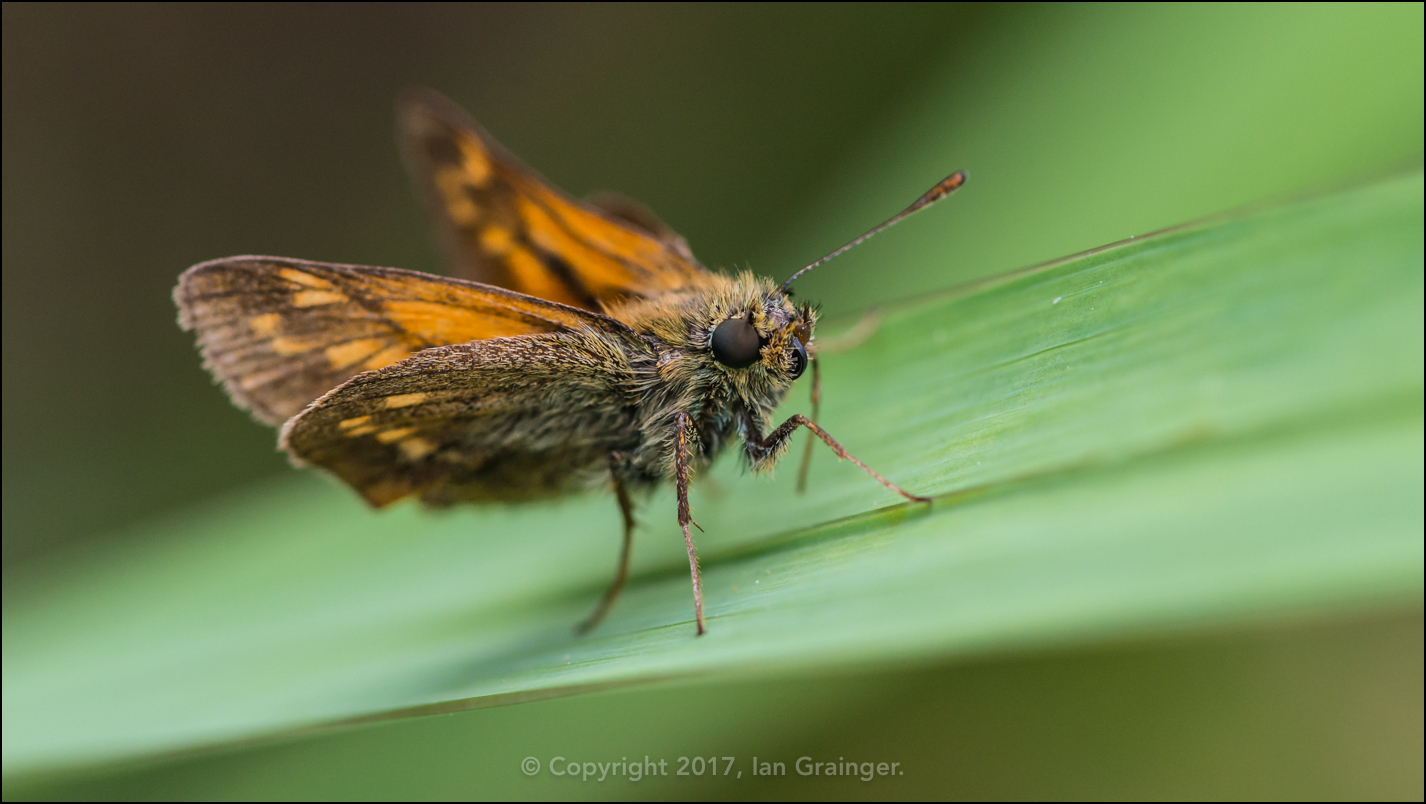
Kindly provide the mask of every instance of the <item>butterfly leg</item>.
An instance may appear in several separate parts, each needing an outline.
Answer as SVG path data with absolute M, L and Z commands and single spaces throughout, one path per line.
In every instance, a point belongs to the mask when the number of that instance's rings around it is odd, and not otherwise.
M 608 588 L 595 611 L 575 628 L 576 633 L 582 635 L 590 631 L 602 621 L 619 595 L 627 579 L 630 562 L 633 532 L 635 525 L 632 503 L 620 475 L 618 468 L 623 456 L 614 452 L 610 457 L 610 470 L 612 482 L 623 520 L 623 540 L 619 565 L 614 579 Z
M 823 351 L 833 353 L 845 351 L 855 348 L 868 339 L 879 329 L 882 319 L 878 308 L 872 307 L 867 309 L 856 325 L 846 332 L 829 339 L 824 339 L 813 346 L 809 346 L 812 375 L 811 404 L 811 421 L 814 425 L 819 418 L 821 391 L 820 362 L 816 354 Z M 797 494 L 805 493 L 816 436 L 810 429 L 807 444 L 799 469 L 796 486 Z
M 811 360 L 812 377 L 811 398 L 811 422 L 815 424 L 819 418 L 821 391 L 820 362 L 815 356 Z M 799 494 L 805 493 L 810 466 L 815 445 L 815 435 L 810 429 L 806 447 L 798 472 L 796 490 Z
M 798 427 L 805 426 L 832 449 L 840 459 L 849 460 L 889 489 L 914 502 L 932 503 L 932 499 L 912 494 L 891 482 L 846 451 L 843 447 L 815 422 L 800 414 L 793 415 L 765 438 L 759 438 L 756 425 L 745 412 L 746 441 L 745 445 L 750 457 L 756 463 L 777 452 Z
M 688 459 L 688 442 L 690 434 L 696 437 L 690 417 L 681 411 L 675 414 L 677 429 L 674 454 L 678 505 L 678 519 L 685 539 L 690 565 L 692 580 L 698 637 L 706 633 L 701 590 L 701 580 L 697 557 L 689 528 L 689 524 L 698 527 L 692 519 L 688 496 L 689 483 L 691 472 Z

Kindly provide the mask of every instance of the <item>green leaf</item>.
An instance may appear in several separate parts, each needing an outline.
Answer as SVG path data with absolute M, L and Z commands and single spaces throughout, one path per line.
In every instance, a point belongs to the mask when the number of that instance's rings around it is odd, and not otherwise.
M 878 332 L 854 351 L 825 357 L 824 425 L 855 455 L 910 490 L 938 495 L 934 506 L 906 505 L 854 468 L 818 453 L 808 495 L 794 495 L 790 458 L 776 481 L 744 476 L 729 457 L 694 489 L 710 634 L 694 639 L 687 567 L 667 490 L 641 505 L 634 578 L 608 621 L 586 639 L 571 634 L 613 572 L 619 536 L 617 510 L 607 494 L 530 508 L 473 508 L 437 515 L 408 506 L 372 515 L 346 490 L 309 474 L 156 521 L 106 553 L 83 555 L 7 590 L 4 625 L 4 767 L 7 775 L 150 755 L 352 720 L 492 705 L 675 677 L 953 656 L 1302 612 L 1420 601 L 1423 570 L 1423 183 L 1416 173 L 1303 202 L 1214 220 L 1111 246 L 966 290 L 889 309 Z

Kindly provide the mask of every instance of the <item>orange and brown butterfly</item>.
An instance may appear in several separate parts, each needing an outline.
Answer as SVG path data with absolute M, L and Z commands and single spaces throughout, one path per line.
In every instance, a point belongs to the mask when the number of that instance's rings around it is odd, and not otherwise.
M 745 273 L 727 277 L 698 265 L 685 241 L 637 204 L 610 194 L 582 202 L 568 197 L 517 161 L 451 103 L 430 91 L 408 94 L 400 103 L 400 129 L 407 160 L 438 223 L 440 239 L 456 276 L 449 278 L 404 270 L 257 256 L 234 257 L 197 264 L 183 273 L 174 292 L 182 328 L 195 331 L 207 367 L 238 404 L 266 423 L 282 425 L 280 445 L 297 465 L 315 465 L 339 477 L 377 508 L 413 495 L 435 507 L 461 502 L 534 500 L 612 485 L 623 514 L 623 546 L 615 580 L 581 630 L 594 626 L 608 610 L 626 579 L 633 527 L 631 494 L 673 480 L 692 573 L 697 634 L 706 631 L 687 491 L 690 477 L 733 443 L 756 471 L 775 464 L 801 426 L 906 499 L 925 502 L 865 467 L 816 424 L 815 310 L 791 302 L 788 286 Z M 813 367 L 813 418 L 795 415 L 773 428 L 772 413 L 810 362 Z M 957 189 L 965 176 L 956 172 L 899 215 L 807 268 L 813 267 Z

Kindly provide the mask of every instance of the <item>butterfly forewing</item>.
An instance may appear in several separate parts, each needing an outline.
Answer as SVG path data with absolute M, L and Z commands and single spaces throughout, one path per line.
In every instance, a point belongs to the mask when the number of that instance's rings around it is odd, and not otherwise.
M 605 317 L 498 288 L 397 269 L 338 265 L 269 257 L 236 257 L 196 265 L 183 274 L 174 293 L 183 327 L 195 330 L 209 369 L 223 382 L 234 399 L 267 423 L 280 424 L 351 376 L 397 363 L 422 349 L 483 339 L 571 330 L 595 322 L 602 327 L 622 327 Z
M 449 102 L 428 92 L 407 95 L 401 106 L 402 137 L 409 164 L 437 222 L 444 248 L 455 275 L 598 312 L 613 303 L 697 285 L 707 272 L 697 264 L 684 241 L 641 207 L 612 195 L 590 205 L 569 198 L 512 157 Z
M 381 506 L 415 493 L 437 506 L 462 501 L 530 499 L 576 489 L 593 480 L 580 473 L 592 467 L 603 478 L 609 453 L 637 445 L 630 366 L 608 339 L 621 334 L 607 329 L 600 338 L 589 332 L 536 335 L 486 340 L 427 350 L 390 366 L 358 375 L 316 402 L 285 426 L 281 444 L 302 462 L 322 466 L 353 486 L 373 505 Z

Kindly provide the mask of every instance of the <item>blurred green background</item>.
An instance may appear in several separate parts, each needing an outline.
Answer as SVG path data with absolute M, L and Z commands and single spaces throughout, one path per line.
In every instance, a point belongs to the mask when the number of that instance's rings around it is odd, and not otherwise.
M 178 331 L 168 294 L 179 271 L 203 259 L 248 252 L 439 271 L 432 240 L 395 155 L 391 101 L 402 86 L 427 85 L 452 96 L 525 161 L 574 194 L 612 188 L 642 200 L 688 239 L 704 264 L 783 276 L 899 208 L 953 168 L 972 177 L 958 198 L 812 274 L 797 289 L 834 315 L 983 277 L 1253 202 L 1419 164 L 1423 138 L 1422 6 L 594 6 L 6 6 L 3 11 L 4 569 L 7 608 L 31 575 L 57 576 L 127 524 L 288 471 L 271 432 L 232 407 L 201 371 L 189 337 Z M 1351 622 L 1312 621 L 951 665 L 728 681 L 586 697 L 391 724 L 20 790 L 67 796 L 943 796 L 1421 796 L 1421 617 L 1394 610 Z M 920 772 L 896 786 L 670 787 L 532 787 L 510 771 L 520 757 L 568 739 L 571 755 L 616 737 L 624 744 L 693 751 L 841 752 L 913 757 Z

